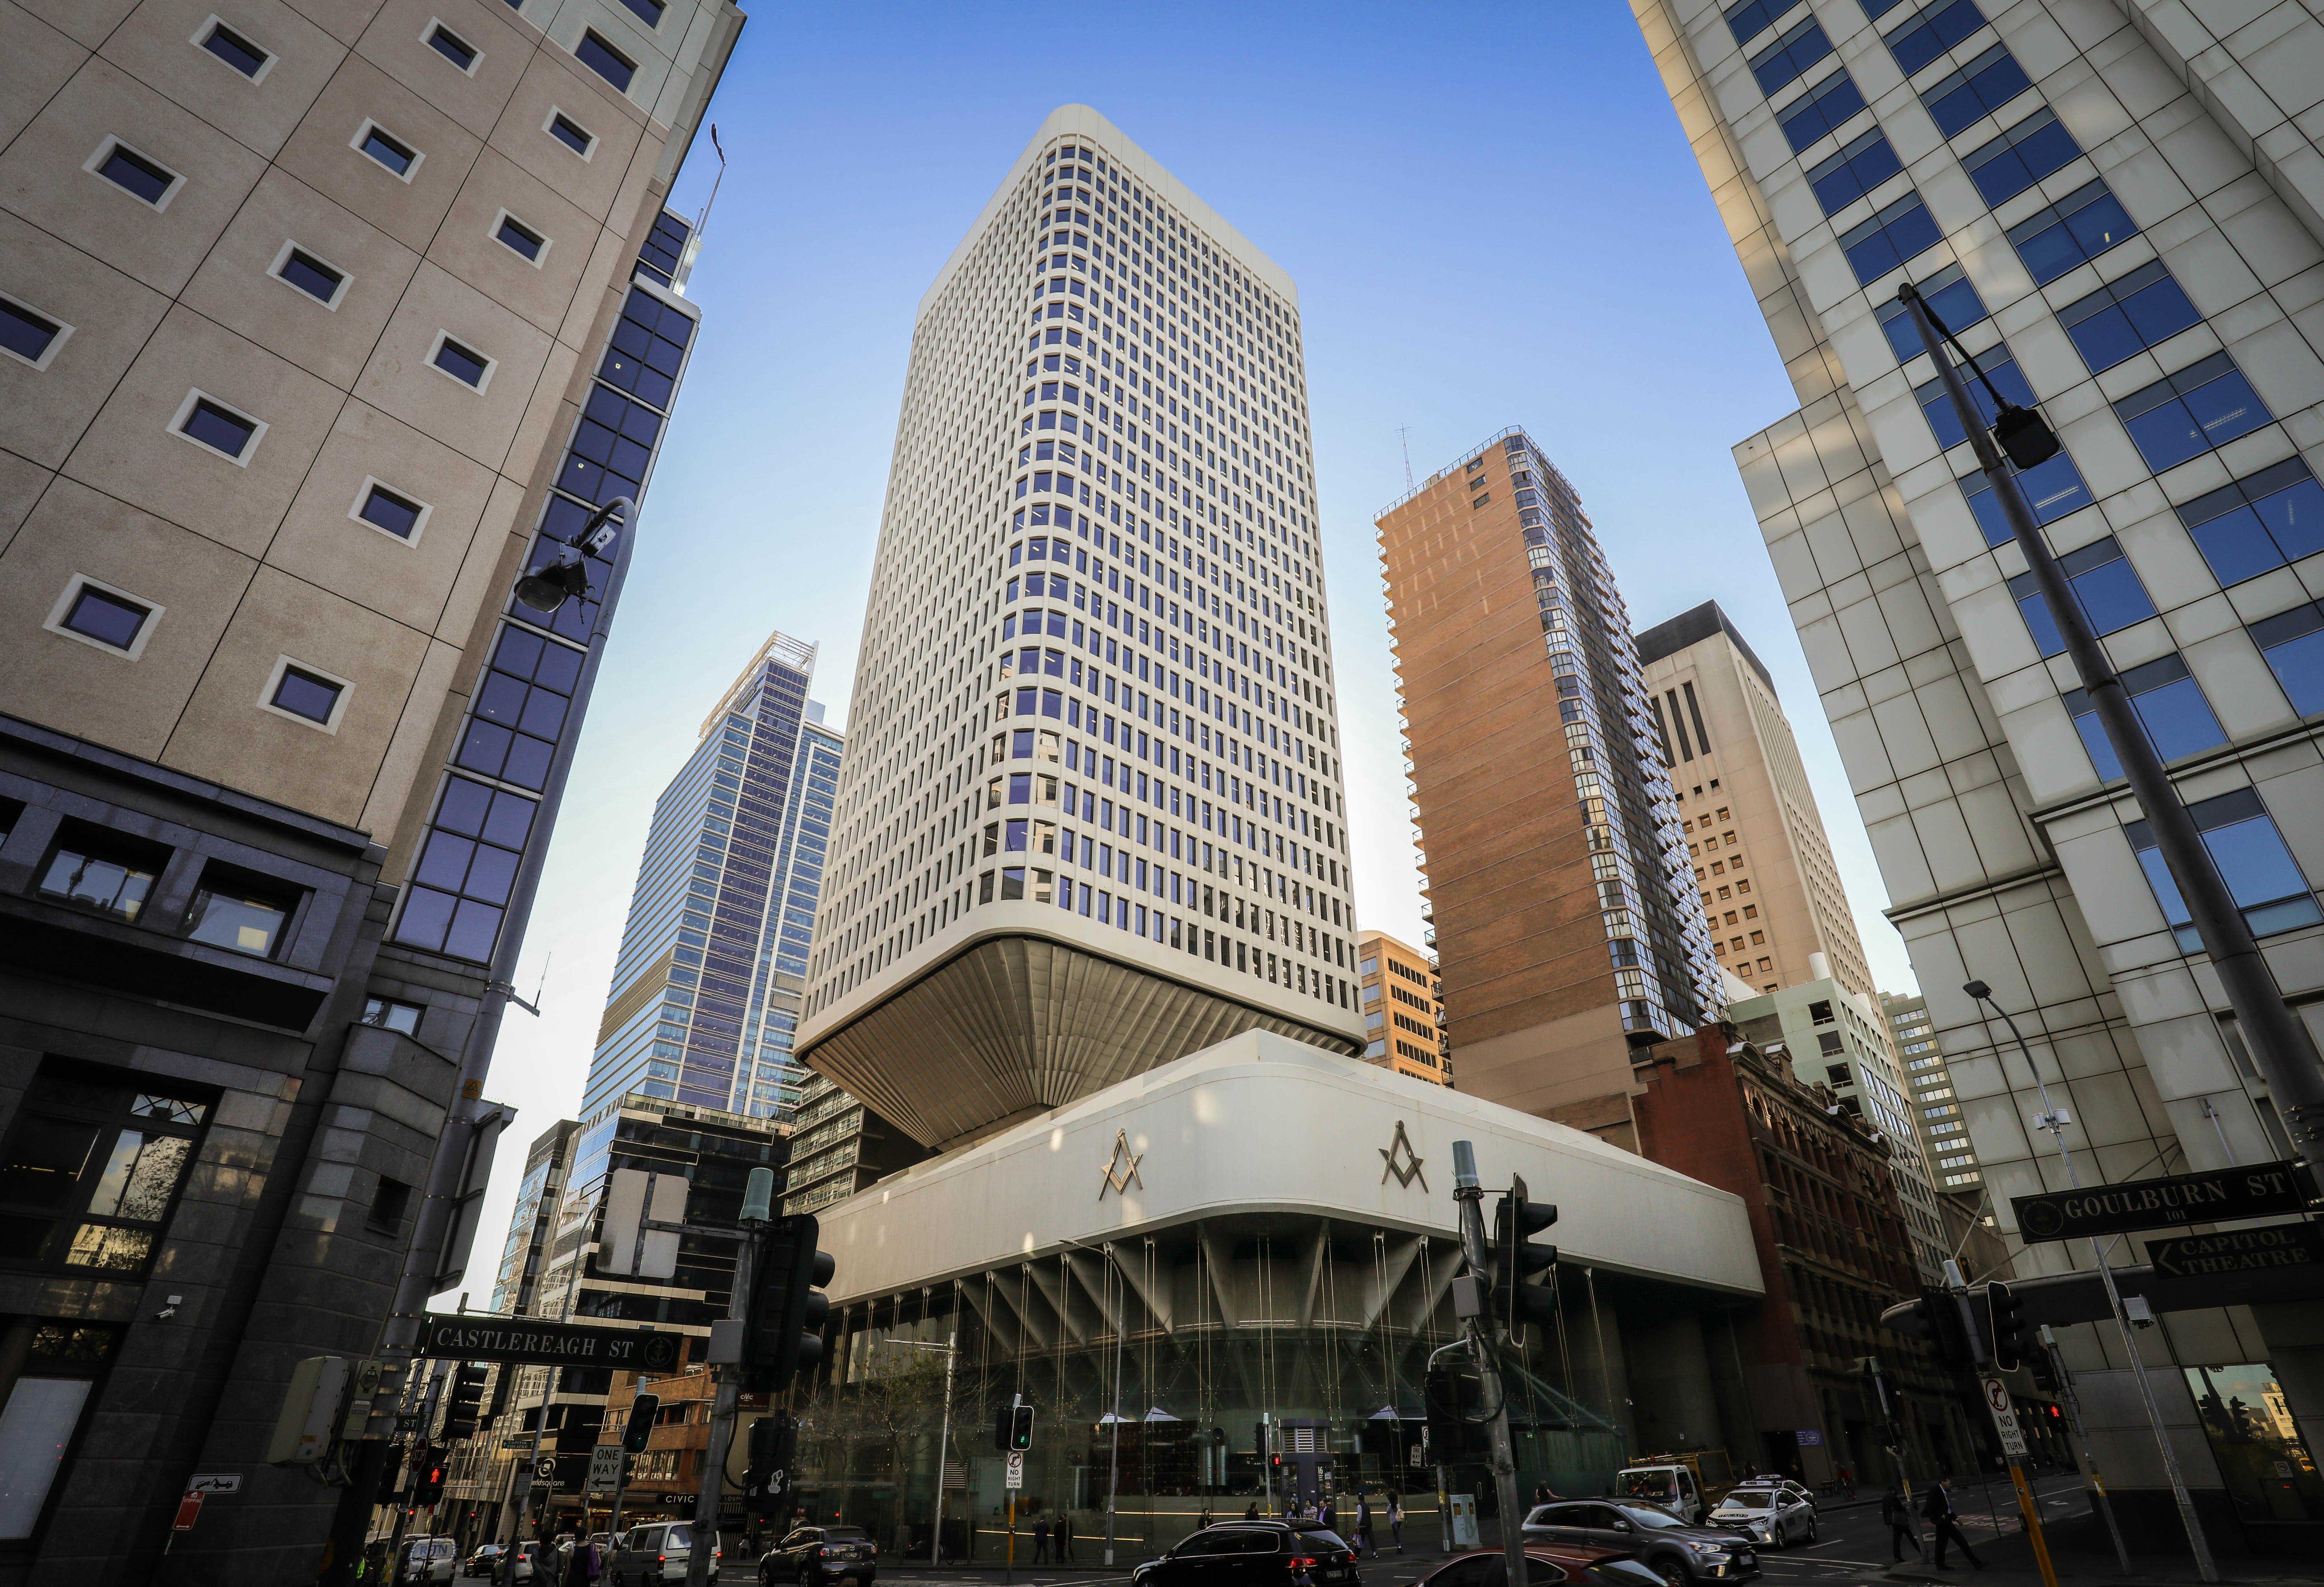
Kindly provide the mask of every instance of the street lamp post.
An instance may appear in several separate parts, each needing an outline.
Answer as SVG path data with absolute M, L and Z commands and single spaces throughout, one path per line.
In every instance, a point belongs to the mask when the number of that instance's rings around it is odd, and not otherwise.
M 2117 674 L 2042 533 L 2012 466 L 2032 466 L 2055 455 L 2059 443 L 2039 414 L 2006 402 L 1972 360 L 1968 360 L 1995 401 L 1997 415 L 1990 435 L 1941 343 L 1950 336 L 1909 281 L 1899 286 L 1897 299 L 1905 306 L 2015 536 L 2175 884 L 2300 1158 L 2312 1164 L 2324 1160 L 2324 1070 L 2301 1026 L 2291 1013 L 2250 929 L 2143 726 Z

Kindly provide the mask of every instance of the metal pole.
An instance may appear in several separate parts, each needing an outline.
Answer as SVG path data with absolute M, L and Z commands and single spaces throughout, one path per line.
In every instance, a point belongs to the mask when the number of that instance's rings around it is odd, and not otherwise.
M 934 1535 L 931 1543 L 930 1564 L 933 1568 L 940 1563 L 941 1532 L 944 1520 L 945 1468 L 949 1436 L 949 1417 L 953 1396 L 957 1333 L 956 1327 L 949 1331 L 945 1349 L 945 1377 L 939 1442 L 937 1453 Z
M 710 1567 L 719 1527 L 724 1476 L 740 1396 L 742 1368 L 738 1361 L 715 1367 L 718 1379 L 709 1427 L 687 1563 L 687 1587 L 708 1587 Z M 733 1321 L 747 1318 L 758 1229 L 754 1219 L 736 1246 L 735 1271 L 728 1316 Z
M 524 1502 L 512 1508 L 508 1522 L 507 1547 L 514 1547 L 523 1521 L 525 1509 L 530 1507 L 532 1488 L 539 1486 L 538 1472 L 549 1404 L 557 1389 L 561 1369 L 552 1365 L 544 1368 L 546 1373 L 526 1468 L 531 1474 Z M 560 1324 L 569 1322 L 574 1300 L 586 1259 L 588 1243 L 585 1239 L 577 1245 L 565 1288 L 559 1314 Z M 590 1201 L 591 1212 L 584 1216 L 594 1215 L 594 1195 Z
M 1126 1316 L 1126 1279 L 1110 1245 L 1103 1250 L 1108 1261 L 1113 1267 L 1117 1281 L 1121 1282 L 1124 1295 L 1117 1308 L 1115 1319 L 1116 1344 L 1112 1393 L 1112 1421 L 1111 1428 L 1111 1461 L 1104 1563 L 1108 1567 L 1113 1566 L 1116 1539 L 1119 1481 L 1119 1443 L 1121 1417 L 1120 1389 L 1124 1323 Z
M 1464 1316 L 1471 1353 L 1479 1370 L 1481 1392 L 1493 1408 L 1487 1426 L 1499 1508 L 1507 1582 L 1529 1582 L 1506 1398 L 1493 1342 L 1487 1334 L 1481 1295 L 1472 1295 L 1477 1306 Z M 1472 1143 L 1460 1140 L 1453 1142 L 1454 1181 L 1463 1251 L 1470 1271 L 1464 1283 L 1481 1292 L 1489 1284 L 1490 1272 L 1481 1209 L 1483 1194 L 1477 1172 Z M 1512 1237 L 1522 1241 L 1522 1231 Z
M 2041 1341 L 2052 1362 L 2052 1370 L 2059 1384 L 2070 1432 L 2081 1453 L 2094 1495 L 2108 1529 L 2122 1573 L 2126 1576 L 2130 1571 L 2126 1547 L 2080 1414 L 2078 1400 L 2049 1324 L 2041 1326 Z
M 2191 1502 L 2175 1452 L 2167 1435 L 2101 1241 L 2094 1236 L 2090 1241 L 2096 1263 L 2152 1430 L 2203 1582 L 2209 1584 L 2219 1580 L 2208 1542 Z M 2064 1124 L 2052 1106 L 2029 1047 L 2012 1018 L 1988 993 L 1979 1000 L 2000 1016 L 2033 1074 L 2044 1112 L 2041 1127 L 2053 1134 L 2071 1186 L 2079 1190 L 2081 1184 L 2070 1150 L 2063 1140 Z
M 2006 464 L 1940 340 L 1936 323 L 1916 290 L 1908 281 L 1898 288 L 1898 300 L 1905 304 L 2022 550 L 2234 1012 L 2255 1065 L 2265 1081 L 2298 1156 L 2311 1164 L 2324 1161 L 2324 1066 L 2284 1001 L 2280 987 L 2144 728 L 2115 669 L 2043 536 L 2013 470 Z

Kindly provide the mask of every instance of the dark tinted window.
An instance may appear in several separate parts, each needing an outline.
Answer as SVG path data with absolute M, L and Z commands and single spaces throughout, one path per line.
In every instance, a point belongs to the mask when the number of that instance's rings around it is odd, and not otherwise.
M 213 25 L 202 42 L 202 48 L 245 76 L 255 78 L 269 60 L 268 53 L 221 23 Z
M 2177 507 L 2178 514 L 2222 586 L 2234 585 L 2282 565 L 2324 550 L 2324 491 L 2301 460 L 2294 457 Z
M 1887 205 L 1874 217 L 1844 233 L 1839 240 L 1859 282 L 1868 285 L 1941 241 L 1941 234 L 1916 192 L 1908 192 Z
M 658 26 L 666 10 L 664 0 L 621 0 L 624 6 L 650 27 Z
M 272 700 L 279 708 L 327 725 L 344 688 L 340 684 L 295 667 L 286 667 Z
M 158 204 L 172 185 L 175 179 L 164 168 L 128 149 L 116 145 L 98 166 L 98 173 L 148 203 Z
M 2008 238 L 2037 283 L 2046 284 L 2081 263 L 2095 258 L 2140 230 L 2101 180 L 2094 180 L 2057 202 L 2008 229 Z
M 207 1094 L 137 1074 L 49 1061 L 33 1077 L 22 1103 L 8 1147 L 0 1156 L 0 1261 L 132 1276 L 146 1267 L 197 1149 L 210 1103 Z
M 1987 309 L 1960 264 L 1955 263 L 1914 285 L 1939 324 L 1955 335 L 1987 318 Z M 1923 353 L 1919 331 L 1906 306 L 1894 298 L 1878 304 L 1875 313 L 1900 364 Z
M 367 494 L 358 514 L 365 521 L 401 538 L 409 539 L 417 529 L 421 512 L 420 505 L 374 484 Z
M 2037 523 L 2048 524 L 2090 503 L 2092 498 L 2070 454 L 2062 450 L 2034 469 L 2019 471 L 2017 477 Z M 1959 482 L 1988 545 L 2001 545 L 2015 537 L 1984 474 L 1980 471 L 1965 476 Z
M 439 23 L 430 31 L 428 41 L 429 46 L 464 72 L 471 69 L 478 57 L 478 51 Z
M 497 239 L 529 261 L 538 261 L 545 245 L 545 238 L 512 217 L 503 217 L 496 233 Z
M 1778 39 L 1750 58 L 1751 68 L 1763 94 L 1770 94 L 1803 75 L 1812 66 L 1831 52 L 1831 45 L 1819 22 L 1811 14 L 1790 26 Z
M 1932 0 L 1884 35 L 1899 68 L 1909 77 L 1983 26 L 1986 19 L 1972 0 Z
M 1941 379 L 1933 377 L 1914 388 L 1914 394 L 1941 449 L 1962 444 L 1968 438 Z M 2037 399 L 2005 346 L 1996 346 L 1979 356 L 1978 363 L 1992 385 L 2005 400 L 2019 407 L 2035 407 Z M 1960 376 L 1985 426 L 1989 428 L 1998 412 L 1985 383 L 1963 369 Z
M 16 304 L 0 300 L 0 346 L 29 361 L 37 363 L 47 351 L 61 329 L 60 325 Z
M 2000 109 L 2032 84 L 2005 47 L 1997 43 L 1966 65 L 1932 85 L 1920 96 L 1942 134 L 1950 138 L 1967 126 Z
M 416 151 L 375 126 L 367 131 L 360 146 L 363 152 L 400 176 L 409 173 L 417 161 Z
M 343 273 L 302 250 L 293 248 L 277 272 L 280 278 L 325 303 L 332 302 L 346 277 Z
M 85 585 L 76 596 L 61 626 L 123 650 L 130 650 L 151 611 L 148 607 Z
M 256 423 L 241 416 L 206 398 L 198 399 L 181 426 L 181 432 L 233 457 L 241 458 L 256 433 Z
M 2252 623 L 2248 631 L 2273 671 L 2296 711 L 2304 716 L 2324 713 L 2324 604 L 2311 603 Z
M 1737 44 L 1744 45 L 1798 4 L 1798 0 L 1743 0 L 1742 4 L 1729 7 L 1722 14 Z
M 2226 353 L 2217 353 L 2114 403 L 2114 408 L 2149 467 L 2159 473 L 2270 422 L 2273 416 Z
M 576 152 L 586 155 L 594 140 L 594 135 L 564 115 L 558 114 L 552 117 L 549 125 L 550 134 Z
M 2196 324 L 2200 316 L 2161 260 L 2152 260 L 2058 310 L 2058 318 L 2092 373 L 2100 373 Z
M 576 57 L 621 90 L 625 92 L 635 76 L 636 65 L 615 50 L 594 31 L 586 31 L 576 51 Z
M 2080 146 L 2046 106 L 1965 157 L 1964 163 L 1987 205 L 1997 205 L 2080 155 Z
M 481 386 L 490 364 L 482 355 L 447 337 L 439 346 L 433 361 L 438 368 L 473 386 Z
M 1795 154 L 1821 138 L 1838 130 L 1846 121 L 1866 108 L 1865 100 L 1847 72 L 1840 70 L 1777 113 L 1779 124 Z
M 2155 608 L 2115 538 L 2110 536 L 2059 557 L 2059 563 L 2092 629 L 2101 636 L 2154 615 Z M 2042 655 L 2062 654 L 2065 645 L 2033 573 L 2011 577 L 2008 585 Z
M 1901 165 L 1884 133 L 1876 125 L 1849 141 L 1842 148 L 1807 172 L 1811 187 L 1826 216 L 1831 215 L 1902 170 Z

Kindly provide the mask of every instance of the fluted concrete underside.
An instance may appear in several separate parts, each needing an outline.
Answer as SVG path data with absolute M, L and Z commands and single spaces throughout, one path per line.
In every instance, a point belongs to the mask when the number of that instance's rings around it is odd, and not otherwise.
M 1355 1050 L 1346 1038 L 1047 939 L 1010 937 L 982 941 L 803 1053 L 802 1058 L 924 1145 L 936 1148 L 1027 1112 L 1059 1106 L 1240 1033 L 1258 1029 L 1347 1056 Z

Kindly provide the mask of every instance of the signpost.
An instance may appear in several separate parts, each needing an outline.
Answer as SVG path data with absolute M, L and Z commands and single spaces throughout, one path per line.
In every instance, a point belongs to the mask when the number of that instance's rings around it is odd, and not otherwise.
M 591 1450 L 586 1489 L 591 1492 L 613 1492 L 621 1485 L 626 1452 L 621 1444 L 601 1444 Z
M 189 1480 L 187 1493 L 201 1495 L 239 1493 L 243 1485 L 243 1474 L 239 1472 L 214 1472 L 210 1473 L 198 1473 Z
M 1024 1453 L 1011 1451 L 1006 1456 L 1007 1466 L 1005 1487 L 1010 1490 L 1021 1490 L 1024 1485 Z
M 2324 1266 L 2324 1230 L 2310 1223 L 2293 1223 L 2230 1232 L 2147 1241 L 2147 1256 L 2158 1275 L 2185 1278 L 2212 1278 L 2225 1274 Z
M 683 1335 L 645 1330 L 530 1320 L 512 1321 L 484 1316 L 430 1314 L 424 1319 L 416 1350 L 420 1355 L 442 1360 L 615 1369 L 652 1375 L 677 1371 Z
M 2001 1379 L 1988 1376 L 1980 1379 L 1983 1394 L 2003 1450 L 2014 1463 L 2028 1455 L 2028 1446 L 2016 1419 L 2009 1390 Z
M 2092 1237 L 2193 1223 L 2213 1223 L 2305 1210 L 2310 1194 L 2305 1177 L 2291 1161 L 2277 1161 L 2012 1198 L 2022 1238 L 2028 1243 Z

